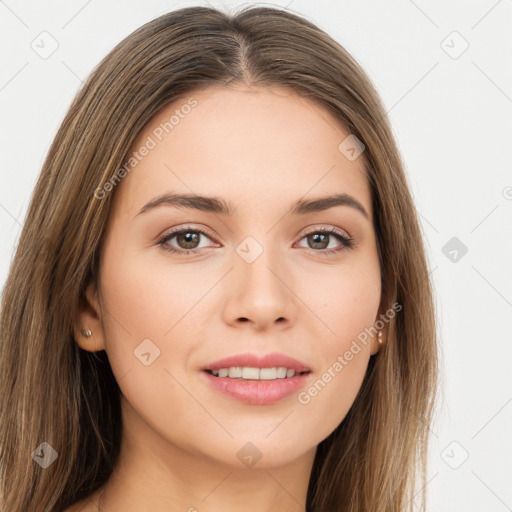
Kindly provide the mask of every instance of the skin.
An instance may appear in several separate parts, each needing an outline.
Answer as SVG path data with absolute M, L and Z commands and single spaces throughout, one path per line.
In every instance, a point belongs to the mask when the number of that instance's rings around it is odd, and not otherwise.
M 370 190 L 363 171 L 363 158 L 350 161 L 337 148 L 349 133 L 320 106 L 284 88 L 214 87 L 197 91 L 161 110 L 133 143 L 132 152 L 141 146 L 154 129 L 192 96 L 199 102 L 116 187 L 101 256 L 99 286 L 90 283 L 77 316 L 77 339 L 80 346 L 88 351 L 106 350 L 122 394 L 123 435 L 120 459 L 107 485 L 67 511 L 97 510 L 101 490 L 101 509 L 107 512 L 174 511 L 305 511 L 307 488 L 317 445 L 336 428 L 348 412 L 360 388 L 371 355 L 380 349 L 375 336 L 308 404 L 300 404 L 296 394 L 271 405 L 248 405 L 218 392 L 205 383 L 199 369 L 204 364 L 233 354 L 282 352 L 306 363 L 313 370 L 307 385 L 314 383 L 351 345 L 359 333 L 373 325 L 382 312 L 379 263 L 372 217 Z M 232 202 L 237 208 L 233 217 L 190 209 L 162 206 L 137 216 L 143 205 L 164 192 L 210 195 Z M 366 208 L 369 220 L 351 206 L 337 206 L 321 212 L 292 216 L 287 214 L 293 201 L 325 196 L 337 192 L 350 194 Z M 157 241 L 173 227 L 207 228 L 214 236 L 200 235 L 195 254 L 179 255 L 166 251 Z M 331 234 L 323 245 L 305 234 L 306 229 L 337 228 L 354 239 L 354 247 L 348 249 Z M 160 356 L 147 367 L 132 352 L 147 337 L 160 349 Z M 250 264 L 235 251 L 248 235 L 261 245 L 263 253 Z M 250 441 L 263 456 L 251 469 L 243 464 L 236 453 Z M 166 243 L 179 250 L 194 247 L 176 236 Z M 79 327 L 93 332 L 89 339 L 79 334 Z M 326 249 L 342 249 L 330 255 L 321 255 Z

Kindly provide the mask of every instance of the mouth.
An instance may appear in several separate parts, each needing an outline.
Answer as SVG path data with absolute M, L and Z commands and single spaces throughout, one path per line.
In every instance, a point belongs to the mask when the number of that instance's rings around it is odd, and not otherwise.
M 222 359 L 209 364 L 201 368 L 201 373 L 212 388 L 230 397 L 247 404 L 264 405 L 275 403 L 295 393 L 305 386 L 311 380 L 312 370 L 302 362 L 283 354 L 272 353 L 262 356 L 251 354 L 243 354 Z
M 310 372 L 311 368 L 301 361 L 281 353 L 272 353 L 261 355 L 250 353 L 245 353 L 224 358 L 210 363 L 202 367 L 201 370 L 208 371 L 217 376 L 223 377 L 253 379 L 256 380 L 271 380 L 277 378 L 288 378 L 298 374 Z
M 262 368 L 254 367 L 244 367 L 235 366 L 231 367 L 221 368 L 215 370 L 207 369 L 203 371 L 217 378 L 225 378 L 247 380 L 265 380 L 267 381 L 281 379 L 288 379 L 299 376 L 308 374 L 312 372 L 309 370 L 298 372 L 294 369 L 283 367 Z

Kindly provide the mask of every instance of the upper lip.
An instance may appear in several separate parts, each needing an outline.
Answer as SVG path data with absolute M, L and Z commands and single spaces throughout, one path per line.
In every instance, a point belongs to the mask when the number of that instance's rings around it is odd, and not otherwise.
M 276 367 L 285 367 L 289 369 L 293 369 L 298 373 L 312 371 L 307 365 L 300 361 L 284 354 L 278 353 L 272 353 L 261 355 L 246 353 L 232 356 L 214 361 L 203 366 L 200 370 L 217 370 L 222 368 L 239 367 L 269 368 Z

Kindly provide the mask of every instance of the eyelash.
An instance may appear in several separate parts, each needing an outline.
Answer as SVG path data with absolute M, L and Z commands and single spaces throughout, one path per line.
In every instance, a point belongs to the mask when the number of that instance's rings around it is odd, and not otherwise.
M 300 240 L 311 234 L 328 234 L 334 236 L 342 244 L 341 248 L 317 250 L 313 249 L 307 249 L 317 254 L 328 256 L 354 247 L 354 243 L 353 239 L 341 233 L 335 228 L 329 228 L 327 229 L 318 229 L 312 230 L 304 234 Z M 157 242 L 164 250 L 181 255 L 187 255 L 192 253 L 197 254 L 200 249 L 177 249 L 171 246 L 167 245 L 167 242 L 175 236 L 182 233 L 191 232 L 200 233 L 211 239 L 213 238 L 209 232 L 200 228 L 193 228 L 189 227 L 175 230 L 165 235 Z

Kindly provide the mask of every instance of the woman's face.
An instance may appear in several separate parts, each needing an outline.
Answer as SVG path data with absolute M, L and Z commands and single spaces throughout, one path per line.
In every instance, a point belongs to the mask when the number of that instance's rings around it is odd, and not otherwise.
M 117 184 L 100 261 L 99 291 L 90 285 L 86 294 L 96 311 L 81 311 L 81 325 L 93 331 L 93 338 L 80 344 L 91 351 L 105 348 L 121 390 L 125 427 L 142 443 L 145 437 L 158 438 L 162 446 L 174 447 L 209 460 L 236 467 L 257 463 L 259 469 L 284 464 L 313 449 L 341 423 L 354 401 L 363 380 L 370 356 L 379 349 L 375 335 L 362 342 L 360 335 L 377 321 L 381 296 L 379 264 L 372 219 L 371 194 L 363 171 L 363 159 L 348 135 L 323 108 L 282 88 L 229 88 L 213 87 L 192 93 L 162 110 L 141 133 L 130 151 L 133 159 L 124 178 Z M 298 360 L 311 372 L 283 380 L 283 371 L 231 370 L 232 378 L 207 374 L 217 360 L 249 354 L 257 358 L 277 353 Z M 232 361 L 229 367 L 289 367 L 293 363 L 269 357 L 266 361 Z M 344 194 L 344 202 L 292 209 L 296 204 Z M 170 195 L 206 196 L 211 199 L 172 203 Z M 248 379 L 234 378 L 242 371 Z

